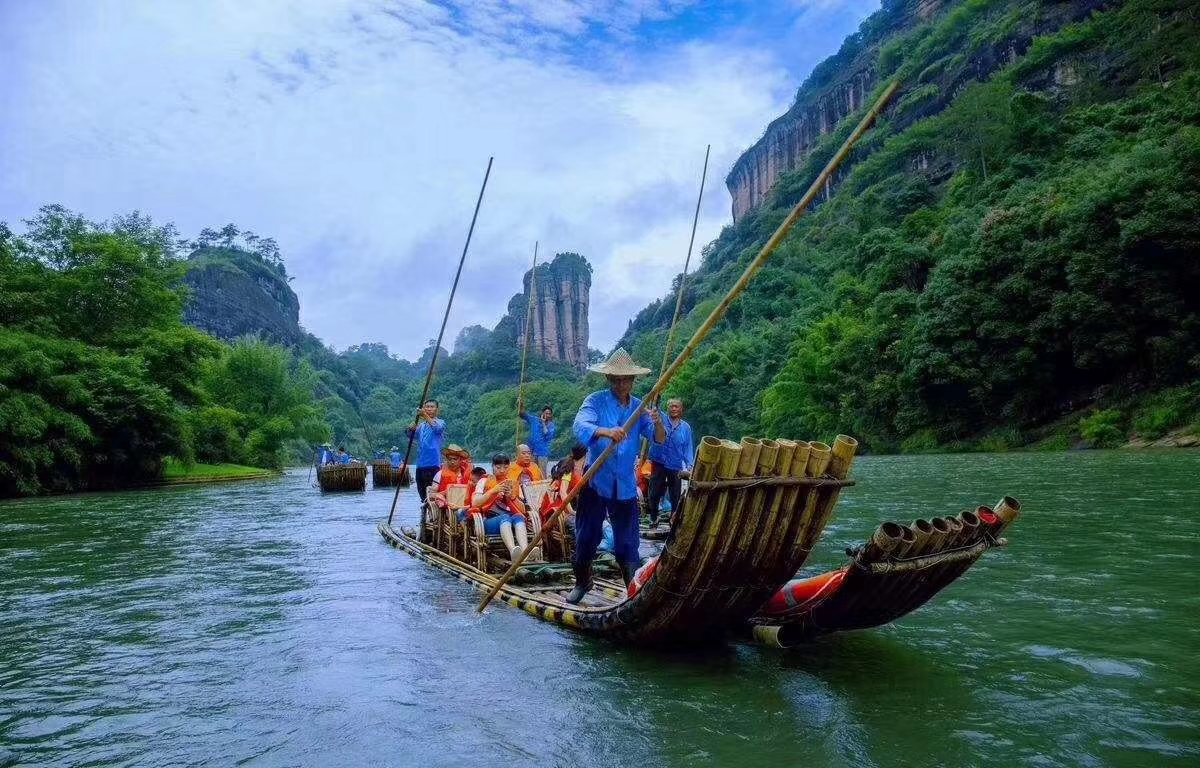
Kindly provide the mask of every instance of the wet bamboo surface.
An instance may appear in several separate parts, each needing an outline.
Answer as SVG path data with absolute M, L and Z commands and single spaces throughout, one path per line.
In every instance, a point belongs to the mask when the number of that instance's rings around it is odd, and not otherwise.
M 317 472 L 319 485 L 322 491 L 365 491 L 368 468 L 365 464 L 349 464 L 347 465 L 330 465 L 319 467 Z
M 916 520 L 910 525 L 887 522 L 879 526 L 868 543 L 853 552 L 842 583 L 828 594 L 784 612 L 770 615 L 760 614 L 751 619 L 751 632 L 755 639 L 766 644 L 786 647 L 827 633 L 881 626 L 917 609 L 966 572 L 988 549 L 1005 544 L 1002 534 L 1020 515 L 1020 504 L 1014 499 L 1005 496 L 994 508 L 984 507 L 955 516 Z

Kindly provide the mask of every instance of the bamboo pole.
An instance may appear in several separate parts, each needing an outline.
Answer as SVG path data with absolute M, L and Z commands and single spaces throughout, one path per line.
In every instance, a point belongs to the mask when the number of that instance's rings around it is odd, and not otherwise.
M 490 156 L 463 249 L 452 286 L 423 389 L 419 408 L 423 408 L 429 394 L 446 326 L 467 254 L 494 158 Z M 419 418 L 419 416 L 414 418 L 412 432 L 409 436 L 404 459 L 400 468 L 400 478 L 402 479 L 407 471 Z M 401 484 L 398 480 L 387 522 L 391 526 L 399 495 Z
M 533 262 L 530 274 L 530 296 L 527 306 L 525 336 L 522 347 L 522 357 L 517 400 L 518 414 L 514 442 L 514 447 L 520 444 L 520 433 L 523 420 L 521 414 L 523 410 L 523 389 L 531 330 L 533 323 L 533 314 L 536 292 L 536 269 L 539 244 L 536 240 L 533 257 Z
M 632 430 L 649 404 L 659 397 L 667 385 L 693 354 L 695 350 L 727 312 L 729 307 L 741 294 L 823 189 L 826 182 L 897 90 L 898 82 L 892 81 L 814 181 L 786 218 L 763 246 L 722 300 L 701 325 L 668 368 L 664 371 L 635 411 L 621 428 L 628 434 Z M 612 441 L 589 468 L 578 485 L 564 500 L 563 507 L 558 510 L 484 597 L 477 609 L 480 613 L 511 578 L 532 550 L 582 487 L 586 486 L 615 450 L 617 444 Z
M 677 299 L 665 346 L 660 372 L 666 369 L 669 362 L 678 321 L 680 317 L 687 276 L 695 238 L 706 179 L 707 169 L 711 148 L 710 143 L 706 148 L 706 154 L 703 167 L 701 183 L 696 206 L 689 244 L 677 294 Z M 649 441 L 643 438 L 639 458 L 639 464 L 646 459 L 649 448 Z M 650 511 L 652 519 L 657 516 L 658 510 Z M 658 405 L 657 399 L 653 405 Z

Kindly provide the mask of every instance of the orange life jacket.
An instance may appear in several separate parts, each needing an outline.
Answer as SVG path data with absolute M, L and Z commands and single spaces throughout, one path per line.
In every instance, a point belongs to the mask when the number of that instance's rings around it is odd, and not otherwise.
M 450 485 L 459 484 L 470 484 L 470 476 L 469 471 L 457 470 L 450 469 L 449 467 L 443 466 L 440 472 L 441 475 L 437 490 L 440 494 L 445 494 Z
M 478 490 L 478 483 L 472 495 L 472 507 L 487 515 L 502 498 L 498 495 L 493 496 L 490 500 L 484 501 L 486 495 L 501 483 L 490 474 L 484 478 L 482 491 Z M 507 506 L 512 513 L 524 514 L 524 507 L 518 495 L 519 491 L 515 489 L 513 493 L 507 500 Z

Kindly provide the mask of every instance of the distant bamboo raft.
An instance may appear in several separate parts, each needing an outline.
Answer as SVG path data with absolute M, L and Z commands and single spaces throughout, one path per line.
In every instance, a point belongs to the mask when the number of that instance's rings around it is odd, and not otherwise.
M 326 465 L 318 468 L 318 482 L 322 491 L 365 491 L 367 468 L 366 464 L 347 464 L 345 465 Z
M 632 599 L 619 586 L 599 580 L 580 606 L 566 603 L 563 596 L 572 586 L 570 579 L 534 589 L 505 585 L 499 598 L 544 620 L 588 632 L 634 642 L 687 644 L 714 640 L 744 630 L 747 621 L 804 564 L 831 515 L 847 477 L 858 443 L 850 437 L 839 436 L 832 447 L 823 443 L 745 438 L 739 443 L 704 437 L 699 447 L 695 469 L 654 572 Z M 486 591 L 498 581 L 496 575 L 468 565 L 449 554 L 417 541 L 414 532 L 381 523 L 378 530 L 389 543 Z
M 1020 516 L 1020 503 L 1006 496 L 993 508 L 983 507 L 954 516 L 915 520 L 910 526 L 888 521 L 880 525 L 866 545 L 850 552 L 851 563 L 839 571 L 792 583 L 795 592 L 808 598 L 782 610 L 765 609 L 751 619 L 750 630 L 754 639 L 764 644 L 787 647 L 826 633 L 881 626 L 917 609 L 968 570 L 987 550 L 1006 543 L 1001 534 Z
M 389 460 L 372 461 L 371 467 L 372 483 L 374 488 L 385 487 L 393 487 L 399 482 L 400 487 L 408 487 L 411 483 L 409 467 L 404 467 L 393 469 Z

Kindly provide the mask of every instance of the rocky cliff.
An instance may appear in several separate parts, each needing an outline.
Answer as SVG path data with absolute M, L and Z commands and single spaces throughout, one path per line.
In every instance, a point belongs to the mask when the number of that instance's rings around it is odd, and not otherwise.
M 530 340 L 532 353 L 548 359 L 565 363 L 580 370 L 586 367 L 588 359 L 588 311 L 592 269 L 586 259 L 575 253 L 566 252 L 557 254 L 549 263 L 538 265 L 534 281 L 533 270 L 527 271 L 523 280 L 523 291 L 510 301 L 509 309 L 515 323 L 517 347 L 523 346 L 526 335 L 526 315 L 529 305 L 530 291 L 534 292 L 534 307 Z
M 782 174 L 799 167 L 827 134 L 833 132 L 840 121 L 866 106 L 881 79 L 900 78 L 902 87 L 885 114 L 897 131 L 945 108 L 970 80 L 986 80 L 993 72 L 1025 55 L 1034 37 L 1050 33 L 1111 3 L 1101 0 L 1035 3 L 1032 8 L 1014 8 L 1013 4 L 973 0 L 884 0 L 882 8 L 866 20 L 858 32 L 848 37 L 837 54 L 819 65 L 798 91 L 793 107 L 770 124 L 762 138 L 738 158 L 726 179 L 735 223 L 762 204 Z M 908 54 L 919 53 L 921 48 L 946 47 L 946 54 L 918 72 L 896 72 L 896 67 Z M 849 161 L 828 184 L 821 199 L 827 198 L 849 169 Z M 969 39 L 948 41 L 947 36 L 970 28 Z M 1053 76 L 1071 80 L 1069 67 Z
M 184 322 L 216 337 L 228 341 L 247 334 L 258 334 L 275 342 L 291 345 L 298 344 L 303 335 L 298 323 L 299 302 L 284 276 L 253 254 L 236 248 L 199 248 L 188 258 L 188 271 L 183 281 L 191 291 L 184 312 Z

